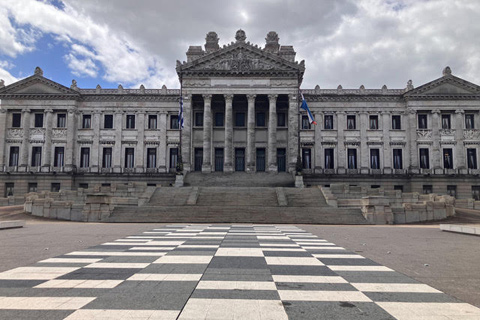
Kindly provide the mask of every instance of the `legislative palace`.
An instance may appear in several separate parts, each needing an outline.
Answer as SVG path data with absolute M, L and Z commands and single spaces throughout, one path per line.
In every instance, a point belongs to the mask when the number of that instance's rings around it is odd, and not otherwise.
M 169 185 L 173 181 L 180 158 L 184 174 L 197 171 L 207 175 L 234 175 L 239 171 L 254 175 L 264 171 L 270 174 L 295 174 L 299 157 L 307 185 L 324 185 L 339 182 L 360 186 L 380 187 L 411 192 L 450 194 L 461 198 L 480 197 L 480 188 L 478 156 L 480 141 L 480 87 L 453 75 L 449 67 L 444 68 L 439 78 L 416 87 L 407 78 L 405 88 L 349 89 L 341 86 L 331 89 L 301 87 L 305 69 L 305 61 L 297 62 L 293 46 L 280 44 L 277 32 L 269 32 L 262 46 L 248 42 L 244 31 L 239 30 L 231 43 L 220 47 L 216 32 L 208 32 L 203 46 L 189 46 L 184 62 L 177 61 L 176 67 L 181 89 L 122 88 L 81 88 L 74 79 L 69 88 L 44 77 L 42 69 L 37 67 L 33 75 L 7 86 L 0 82 L 0 193 L 5 197 L 35 191 L 85 188 L 89 185 L 137 182 L 145 182 L 151 185 Z M 302 97 L 302 93 L 317 124 L 311 124 L 305 111 L 300 108 Z M 183 129 L 179 115 L 180 101 L 183 105 Z

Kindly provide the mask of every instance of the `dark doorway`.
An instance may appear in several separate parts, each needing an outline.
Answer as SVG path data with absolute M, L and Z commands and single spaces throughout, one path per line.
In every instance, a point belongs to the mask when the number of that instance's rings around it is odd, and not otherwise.
M 203 162 L 203 148 L 195 148 L 195 153 L 194 166 L 194 170 L 197 171 L 201 171 Z
M 219 172 L 223 171 L 224 161 L 224 149 L 222 148 L 215 148 L 215 171 L 219 171 Z
M 235 148 L 235 171 L 245 171 L 245 149 L 243 148 Z
M 259 172 L 264 172 L 265 170 L 265 148 L 257 148 L 256 151 L 256 171 Z
M 284 148 L 278 148 L 277 151 L 277 160 L 278 172 L 286 172 L 286 149 Z

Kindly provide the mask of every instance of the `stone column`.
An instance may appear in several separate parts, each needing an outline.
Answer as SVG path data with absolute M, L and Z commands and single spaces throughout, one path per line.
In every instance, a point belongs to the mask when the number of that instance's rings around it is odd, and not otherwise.
M 233 159 L 233 104 L 232 106 L 233 100 L 233 95 L 224 95 L 225 99 L 225 140 L 224 163 L 224 172 L 234 172 L 232 157 Z
M 314 139 L 315 144 L 314 145 L 314 154 L 311 155 L 312 159 L 314 159 L 313 163 L 315 167 L 312 167 L 314 173 L 322 173 L 323 166 L 322 159 L 321 136 L 321 132 L 323 121 L 323 113 L 317 113 L 314 115 L 317 123 L 317 125 L 314 125 L 315 134 Z
M 370 167 L 370 151 L 367 142 L 367 128 L 369 128 L 369 117 L 367 112 L 361 112 L 359 117 L 360 137 L 360 141 L 361 141 L 359 150 L 361 154 L 356 156 L 361 158 L 358 164 L 360 164 L 359 168 L 359 172 L 363 174 L 368 174 Z
M 74 170 L 75 166 L 75 150 L 76 134 L 77 130 L 76 126 L 77 120 L 76 108 L 71 108 L 68 110 L 67 127 L 67 140 L 65 154 L 65 171 L 70 172 Z
M 456 110 L 455 123 L 455 139 L 456 145 L 455 143 L 454 164 L 454 169 L 464 170 L 463 173 L 467 173 L 465 169 L 467 168 L 466 163 L 466 150 L 463 144 L 464 128 L 464 110 Z
M 383 161 L 380 162 L 380 168 L 383 168 L 383 173 L 388 174 L 392 173 L 392 167 L 393 169 L 392 160 L 393 152 L 390 143 L 390 134 L 391 122 L 391 114 L 386 111 L 381 113 L 382 117 L 383 145 Z
M 53 114 L 53 110 L 51 109 L 46 109 L 45 112 L 45 124 L 44 147 L 42 151 L 43 151 L 43 159 L 42 172 L 49 172 L 52 165 L 53 165 L 51 160 L 52 158 L 52 130 Z
M 440 172 L 443 173 L 442 166 L 442 161 L 443 159 L 441 150 L 440 141 L 441 137 L 440 132 L 441 125 L 440 120 L 440 110 L 437 109 L 432 111 L 432 138 L 433 142 L 432 149 L 432 154 L 430 155 L 431 163 L 433 164 L 434 174 L 436 170 Z
M 268 171 L 273 172 L 278 172 L 277 161 L 277 122 L 276 105 L 277 95 L 273 94 L 268 95 L 269 101 L 269 114 L 268 137 Z
M 289 97 L 288 123 L 288 172 L 295 172 L 296 163 L 299 151 L 298 138 L 299 130 L 298 132 L 299 120 L 299 107 L 297 98 L 297 94 L 290 94 Z
M 101 165 L 100 156 L 100 152 L 99 148 L 101 120 L 101 110 L 94 110 L 93 115 L 92 124 L 93 134 L 94 132 L 91 151 L 90 168 L 91 172 L 98 173 Z
M 255 172 L 256 164 L 255 166 L 256 161 L 255 156 L 255 101 L 256 95 L 247 95 L 248 106 L 247 123 L 247 144 L 246 157 L 247 169 L 246 167 L 247 172 Z
M 206 173 L 210 173 L 212 170 L 212 166 L 211 162 L 212 156 L 211 148 L 212 142 L 212 120 L 211 103 L 212 95 L 206 94 L 203 95 L 204 103 L 204 108 L 203 139 L 203 157 L 202 172 Z
M 337 117 L 337 126 L 336 130 L 337 132 L 337 150 L 336 159 L 338 167 L 337 168 L 337 172 L 340 174 L 346 174 L 346 160 L 347 154 L 346 156 L 345 136 L 344 131 L 346 128 L 346 113 L 343 111 L 339 111 L 336 113 Z
M 18 170 L 20 171 L 26 171 L 29 163 L 28 161 L 29 159 L 29 142 L 31 122 L 30 120 L 31 110 L 29 109 L 23 109 L 22 111 L 23 125 L 23 137 L 22 144 L 20 150 L 20 156 L 19 167 L 23 168 Z
M 182 142 L 181 151 L 183 166 L 184 171 L 188 172 L 191 171 L 191 165 L 192 161 L 191 156 L 191 135 L 192 131 L 191 102 L 191 95 L 183 95 L 183 112 L 184 126 L 181 130 Z
M 417 115 L 416 110 L 412 109 L 408 109 L 408 124 L 406 128 L 407 132 L 408 132 L 407 137 L 407 149 L 409 160 L 409 162 L 406 162 L 405 165 L 409 170 L 410 173 L 419 173 L 419 151 L 417 147 Z
M 146 125 L 148 125 L 145 120 L 145 111 L 139 111 L 136 115 L 137 131 L 137 146 L 135 152 L 135 172 L 140 173 L 144 172 L 145 162 L 145 156 L 146 158 L 144 139 L 145 141 L 145 133 L 144 135 Z
M 122 140 L 123 118 L 123 112 L 119 109 L 115 110 L 114 119 L 115 139 L 115 143 L 112 149 L 112 162 L 113 172 L 120 173 L 123 166 L 122 159 L 124 158 L 122 154 Z
M 7 110 L 5 109 L 0 109 L 0 172 L 4 172 L 6 164 L 8 164 L 8 160 L 4 158 L 6 153 L 7 154 L 5 150 L 5 142 L 8 124 L 7 126 Z
M 166 162 L 167 156 L 168 158 L 167 147 L 167 113 L 162 111 L 159 115 L 159 149 L 157 153 L 158 155 L 158 166 L 159 172 L 167 172 Z

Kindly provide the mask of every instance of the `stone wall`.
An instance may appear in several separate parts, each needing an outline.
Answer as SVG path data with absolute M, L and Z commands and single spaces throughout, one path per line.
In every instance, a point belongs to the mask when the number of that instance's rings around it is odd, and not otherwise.
M 157 187 L 151 187 L 144 183 L 130 183 L 126 185 L 122 184 L 116 184 L 106 187 L 99 185 L 86 189 L 80 189 L 76 191 L 68 191 L 31 193 L 27 195 L 24 205 L 24 211 L 36 216 L 54 219 L 77 221 L 102 221 L 109 217 L 116 205 L 126 206 L 130 205 L 135 207 L 143 205 L 149 200 Z

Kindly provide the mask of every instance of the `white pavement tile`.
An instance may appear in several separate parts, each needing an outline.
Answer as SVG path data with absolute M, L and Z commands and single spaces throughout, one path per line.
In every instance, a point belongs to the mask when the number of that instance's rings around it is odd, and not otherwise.
M 130 251 L 126 252 L 120 251 L 77 251 L 69 253 L 65 254 L 67 255 L 90 256 L 162 256 L 167 252 L 134 252 Z
M 421 302 L 417 303 L 397 302 L 375 302 L 377 304 L 393 316 L 399 320 L 442 319 L 480 319 L 480 309 L 467 303 L 429 303 Z
M 344 278 L 337 276 L 321 276 L 301 275 L 272 275 L 274 282 L 282 282 L 305 283 L 348 283 Z
M 151 264 L 149 263 L 115 263 L 111 262 L 113 263 L 93 263 L 84 267 L 85 268 L 112 268 L 119 269 L 123 268 L 130 269 L 134 269 L 136 268 L 141 269 L 145 268 Z
M 177 248 L 199 248 L 197 249 L 204 248 L 208 248 L 212 249 L 219 248 L 219 245 L 182 245 Z
M 129 281 L 199 281 L 203 275 L 204 274 L 158 274 L 140 273 L 136 273 L 126 280 Z
M 257 239 L 262 240 L 292 240 L 289 237 L 285 236 L 257 236 Z
M 260 243 L 259 245 L 262 247 L 294 247 L 299 248 L 300 246 L 296 244 L 288 243 Z
M 0 297 L 0 310 L 75 310 L 81 308 L 95 299 L 97 297 Z
M 380 271 L 393 272 L 394 270 L 384 266 L 361 266 L 347 265 L 343 266 L 339 265 L 328 265 L 329 268 L 334 271 Z
M 330 246 L 307 246 L 303 245 L 302 247 L 306 249 L 307 250 L 344 250 L 346 249 L 342 247 Z
M 197 255 L 193 256 L 181 255 L 165 255 L 153 262 L 155 264 L 206 264 L 210 263 L 210 262 L 213 257 L 214 256 L 201 256 Z
M 153 240 L 153 238 L 146 238 L 144 239 L 121 239 L 113 240 L 116 242 L 147 242 Z
M 107 320 L 105 319 L 114 320 L 122 320 L 126 319 L 133 320 L 175 320 L 179 314 L 180 310 L 107 310 L 85 309 L 75 311 L 64 320 L 82 320 L 89 319 L 100 320 L 98 319 Z
M 195 289 L 201 289 L 222 290 L 277 290 L 276 286 L 274 282 L 262 281 L 200 281 Z
M 140 246 L 138 245 L 151 246 L 177 246 L 182 244 L 186 241 L 149 241 L 151 242 L 143 243 L 136 243 L 116 242 L 108 242 L 101 245 L 105 245 L 112 246 L 118 245 L 127 246 L 133 245 Z
M 269 265 L 275 265 L 306 266 L 321 266 L 325 265 L 322 262 L 315 258 L 311 257 L 265 257 L 266 263 Z
M 302 248 L 261 248 L 262 251 L 274 251 L 291 252 L 305 252 L 306 250 Z
M 218 248 L 218 249 L 215 254 L 215 256 L 230 256 L 234 257 L 234 256 L 238 257 L 242 256 L 247 257 L 262 257 L 264 256 L 263 252 L 261 248 Z
M 50 280 L 62 276 L 66 274 L 74 271 L 80 269 L 79 267 L 21 267 L 13 269 L 0 273 L 0 279 L 3 280 Z
M 175 249 L 177 247 L 131 247 L 133 248 L 129 248 L 129 250 L 138 251 L 170 251 Z M 148 254 L 151 255 L 155 255 L 153 254 Z M 166 252 L 162 253 L 165 254 Z M 160 253 L 159 255 L 161 255 Z
M 110 289 L 115 287 L 124 281 L 122 280 L 71 280 L 64 279 L 60 280 L 52 280 L 39 284 L 33 288 L 87 288 L 106 289 L 104 288 Z
M 228 319 L 263 320 L 286 320 L 288 317 L 281 301 L 275 300 L 260 300 L 238 299 L 189 299 L 178 319 L 180 320 L 201 319 L 213 319 L 224 320 Z
M 310 243 L 298 242 L 296 243 L 304 247 L 310 247 L 327 246 L 336 246 L 336 244 L 327 242 Z
M 50 258 L 45 260 L 39 261 L 39 263 L 94 263 L 102 260 L 103 259 L 91 258 Z
M 419 284 L 397 283 L 351 283 L 357 290 L 365 292 L 401 292 L 424 293 L 442 293 L 442 292 L 429 286 L 425 284 Z
M 312 255 L 317 258 L 326 258 L 345 259 L 365 259 L 363 256 L 355 254 L 319 254 L 313 253 Z
M 321 291 L 299 290 L 300 291 L 292 290 L 279 290 L 278 292 L 282 301 L 341 301 L 364 302 L 371 302 L 372 300 L 362 293 L 357 291 Z

